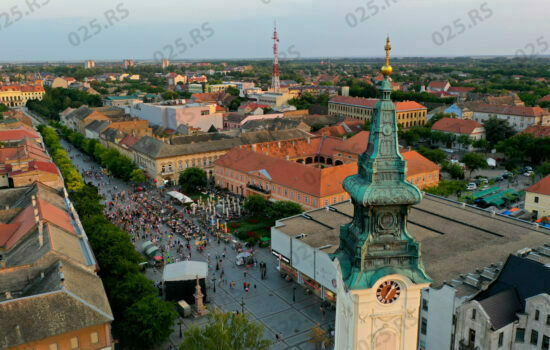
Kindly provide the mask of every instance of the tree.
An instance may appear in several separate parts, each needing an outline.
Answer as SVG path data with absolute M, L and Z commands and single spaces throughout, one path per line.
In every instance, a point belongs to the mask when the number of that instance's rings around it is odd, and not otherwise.
M 418 149 L 418 153 L 432 161 L 438 164 L 440 164 L 445 161 L 447 160 L 447 154 L 443 151 L 439 149 L 435 149 L 431 150 L 421 145 Z
M 243 205 L 244 209 L 246 210 L 254 216 L 258 216 L 263 214 L 265 213 L 268 206 L 268 204 L 267 200 L 263 197 L 259 195 L 250 195 L 245 201 Z
M 181 187 L 183 192 L 190 194 L 191 193 L 195 193 L 199 191 L 199 188 L 206 186 L 207 182 L 207 176 L 205 171 L 197 167 L 190 167 L 181 172 L 179 176 L 179 183 Z
M 130 174 L 130 181 L 134 182 L 135 183 L 142 183 L 146 181 L 146 178 L 144 173 L 143 170 L 139 169 L 134 169 Z
M 230 102 L 228 106 L 227 106 L 230 111 L 237 111 L 241 104 L 243 100 L 239 97 L 237 97 Z
M 229 86 L 226 90 L 225 92 L 233 96 L 238 97 L 239 97 L 240 93 L 239 89 L 235 88 L 236 87 Z
M 457 138 L 457 142 L 462 145 L 463 145 L 463 147 L 470 145 L 474 142 L 473 141 L 468 135 L 461 135 Z
M 311 125 L 311 130 L 309 131 L 314 132 L 315 132 L 325 127 L 325 125 L 320 123 L 315 123 Z
M 290 201 L 278 201 L 272 204 L 269 210 L 269 214 L 272 219 L 275 220 L 296 215 L 297 215 L 303 212 L 303 208 L 298 204 L 294 202 Z
M 460 179 L 458 180 L 464 179 L 464 172 L 461 166 L 457 164 L 453 164 L 449 162 L 448 162 L 442 167 L 442 171 L 446 172 L 454 179 Z
M 536 168 L 536 173 L 540 174 L 543 178 L 544 177 L 550 174 L 550 163 L 548 162 L 543 162 L 541 165 Z
M 370 120 L 366 120 L 363 126 L 363 130 L 366 131 L 370 131 L 371 126 L 371 122 Z
M 177 315 L 172 304 L 165 302 L 153 295 L 150 294 L 138 300 L 124 312 L 124 320 L 119 321 L 116 328 L 117 334 L 121 336 L 122 343 L 132 349 L 150 349 L 166 340 L 172 332 L 172 327 Z
M 246 315 L 235 315 L 229 312 L 224 313 L 216 308 L 207 315 L 208 321 L 202 328 L 194 324 L 185 331 L 184 340 L 180 346 L 180 350 L 218 350 L 222 349 L 241 350 L 268 350 L 272 344 L 271 340 L 263 339 L 263 324 L 250 321 Z
M 419 134 L 412 130 L 408 130 L 400 133 L 399 138 L 400 139 L 405 141 L 407 146 L 415 144 L 420 140 L 420 138 Z
M 458 198 L 465 189 L 465 182 L 456 180 L 441 180 L 438 186 L 428 187 L 424 189 L 425 192 L 436 195 L 447 197 L 453 194 L 457 195 Z
M 179 94 L 176 92 L 168 90 L 162 94 L 162 98 L 165 100 L 172 100 L 177 99 L 179 98 Z
M 488 141 L 485 139 L 477 139 L 479 140 L 475 140 L 473 143 L 474 148 L 479 149 L 485 151 L 486 151 L 489 145 Z
M 488 142 L 490 147 L 494 147 L 498 142 L 509 138 L 515 134 L 515 132 L 512 127 L 511 128 L 506 120 L 497 119 L 495 116 L 491 116 L 491 117 L 483 122 L 486 134 L 486 138 Z
M 484 169 L 488 168 L 488 166 L 487 162 L 484 157 L 476 153 L 467 153 L 462 157 L 461 162 L 465 164 L 465 166 L 469 169 L 470 173 L 470 178 L 471 176 L 473 171 L 480 169 Z
M 322 329 L 319 323 L 310 329 L 310 335 L 309 333 L 310 338 L 307 342 L 315 345 L 315 349 L 319 349 L 323 348 L 324 349 L 330 346 L 331 344 L 331 340 L 326 331 Z M 326 347 L 321 347 L 324 345 Z
M 208 130 L 207 132 L 209 133 L 218 132 L 217 128 L 212 124 Z

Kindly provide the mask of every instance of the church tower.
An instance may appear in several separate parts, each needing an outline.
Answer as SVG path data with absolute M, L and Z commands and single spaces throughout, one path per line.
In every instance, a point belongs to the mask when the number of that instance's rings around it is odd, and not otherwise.
M 422 196 L 418 188 L 406 181 L 407 165 L 399 151 L 395 107 L 390 98 L 392 88 L 389 80 L 392 70 L 389 61 L 390 41 L 388 37 L 386 47 L 386 63 L 381 70 L 385 78 L 380 89 L 382 95 L 375 107 L 371 122 L 371 128 L 367 150 L 359 157 L 357 174 L 344 179 L 344 188 L 350 195 L 354 208 L 354 217 L 351 223 L 341 227 L 339 248 L 332 257 L 337 268 L 337 297 L 335 349 L 358 350 L 417 350 L 418 319 L 422 288 L 428 287 L 431 281 L 424 271 L 420 251 L 420 246 L 407 231 L 407 217 L 411 205 L 421 202 Z

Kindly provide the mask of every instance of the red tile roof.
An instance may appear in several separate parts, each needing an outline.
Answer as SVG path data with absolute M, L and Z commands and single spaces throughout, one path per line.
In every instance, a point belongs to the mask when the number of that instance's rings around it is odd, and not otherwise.
M 348 176 L 357 173 L 357 167 L 356 163 L 352 163 L 339 166 L 321 169 L 290 161 L 265 155 L 260 153 L 235 148 L 219 159 L 215 161 L 215 165 L 235 170 L 246 173 L 254 173 L 264 169 L 271 179 L 268 181 L 305 193 L 318 197 L 328 196 L 344 192 L 342 185 L 343 180 Z
M 482 124 L 473 120 L 469 120 L 446 117 L 439 120 L 432 126 L 432 130 L 469 135 L 473 133 L 475 129 L 479 128 L 483 128 Z
M 428 89 L 435 88 L 443 89 L 449 83 L 446 81 L 431 81 L 428 85 Z
M 401 153 L 403 157 L 407 162 L 407 177 L 425 173 L 440 170 L 440 167 L 435 163 L 426 158 L 417 152 L 413 150 L 410 151 L 406 150 L 402 150 Z
M 446 91 L 449 93 L 453 92 L 460 93 L 464 93 L 473 91 L 476 88 L 470 87 L 460 87 L 458 86 L 454 87 L 455 86 L 451 87 Z
M 527 192 L 537 193 L 539 194 L 546 195 L 550 196 L 550 175 L 547 176 L 525 190 Z
M 243 109 L 243 110 L 247 108 L 247 107 L 253 110 L 257 108 L 263 108 L 261 109 L 268 108 L 269 108 L 269 105 L 263 104 L 259 104 L 252 102 L 247 104 L 239 106 L 239 109 Z
M 120 142 L 119 140 L 119 145 L 124 145 L 128 147 L 130 147 L 132 146 L 139 141 L 139 138 L 136 137 L 132 135 L 126 135 Z
M 336 96 L 331 98 L 329 102 L 333 103 L 346 104 L 363 107 L 369 108 L 373 109 L 375 105 L 378 101 L 378 99 L 366 98 L 358 97 L 340 96 Z M 414 101 L 403 101 L 401 102 L 394 102 L 396 108 L 396 112 L 400 112 L 412 110 L 427 109 L 426 107 Z
M 481 103 L 471 104 L 470 107 L 474 112 L 480 112 L 494 114 L 510 115 L 521 116 L 526 116 L 533 117 L 550 115 L 550 112 L 538 106 L 534 107 L 517 106 L 505 105 L 500 105 Z
M 543 97 L 538 100 L 536 101 L 540 103 L 541 102 L 550 102 L 550 94 L 547 95 Z
M 539 138 L 550 137 L 550 126 L 536 125 L 533 125 L 529 126 L 520 133 L 527 133 L 532 134 L 535 138 Z
M 342 136 L 347 134 L 347 132 L 343 126 L 339 125 L 335 126 L 332 126 L 324 127 L 314 132 L 315 135 L 324 136 Z
M 15 129 L 11 130 L 0 130 L 0 141 L 16 141 L 25 139 L 27 137 L 32 139 L 36 139 L 40 137 L 39 136 L 36 132 L 26 129 Z

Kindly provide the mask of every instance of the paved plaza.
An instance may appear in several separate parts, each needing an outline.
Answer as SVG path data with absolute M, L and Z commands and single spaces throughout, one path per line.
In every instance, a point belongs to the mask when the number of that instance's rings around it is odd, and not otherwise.
M 319 297 L 307 293 L 302 286 L 282 278 L 277 269 L 277 258 L 271 254 L 269 248 L 260 248 L 255 256 L 258 262 L 264 262 L 268 265 L 266 279 L 262 280 L 259 267 L 252 267 L 248 270 L 243 266 L 236 266 L 235 261 L 236 252 L 230 243 L 211 241 L 202 254 L 193 248 L 191 260 L 200 261 L 210 260 L 206 304 L 208 308 L 217 307 L 224 311 L 239 312 L 243 309 L 250 319 L 262 323 L 265 327 L 265 337 L 275 342 L 272 349 L 294 349 L 299 350 L 314 349 L 313 344 L 308 343 L 311 327 L 318 323 L 325 329 L 334 328 L 334 311 L 327 310 L 323 316 L 321 305 L 322 301 Z M 157 349 L 169 349 L 171 345 L 176 346 L 183 340 L 180 336 L 180 320 L 183 333 L 193 323 L 200 325 L 207 323 L 207 317 L 176 319 L 170 341 Z M 91 170 L 92 165 L 96 170 L 98 165 L 84 154 L 75 149 L 63 140 L 63 147 L 72 149 L 69 153 L 79 171 Z M 116 185 L 119 192 L 130 189 L 129 185 L 118 179 L 113 179 L 100 190 L 103 194 L 110 189 L 113 193 Z M 146 274 L 148 278 L 156 282 L 161 280 L 162 272 L 147 268 Z M 215 256 L 221 257 L 225 248 L 226 255 L 216 272 Z M 243 286 L 244 282 L 250 283 L 250 291 L 246 292 Z M 223 268 L 225 283 L 219 281 L 219 276 Z M 275 334 L 282 335 L 282 339 L 277 344 Z M 172 257 L 178 256 L 175 248 L 170 252 Z M 134 242 L 136 247 L 141 247 L 142 240 Z M 230 288 L 230 281 L 235 282 L 235 288 Z M 178 238 L 184 241 L 183 235 Z M 195 247 L 193 240 L 190 246 Z M 158 193 L 156 189 L 152 191 Z

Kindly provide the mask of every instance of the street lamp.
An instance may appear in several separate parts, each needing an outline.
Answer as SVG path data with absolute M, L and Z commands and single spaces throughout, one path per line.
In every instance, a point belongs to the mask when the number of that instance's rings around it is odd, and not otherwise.
M 179 331 L 180 331 L 179 333 L 179 337 L 182 338 L 182 323 L 183 323 L 181 319 L 181 317 L 178 322 L 180 328 Z

